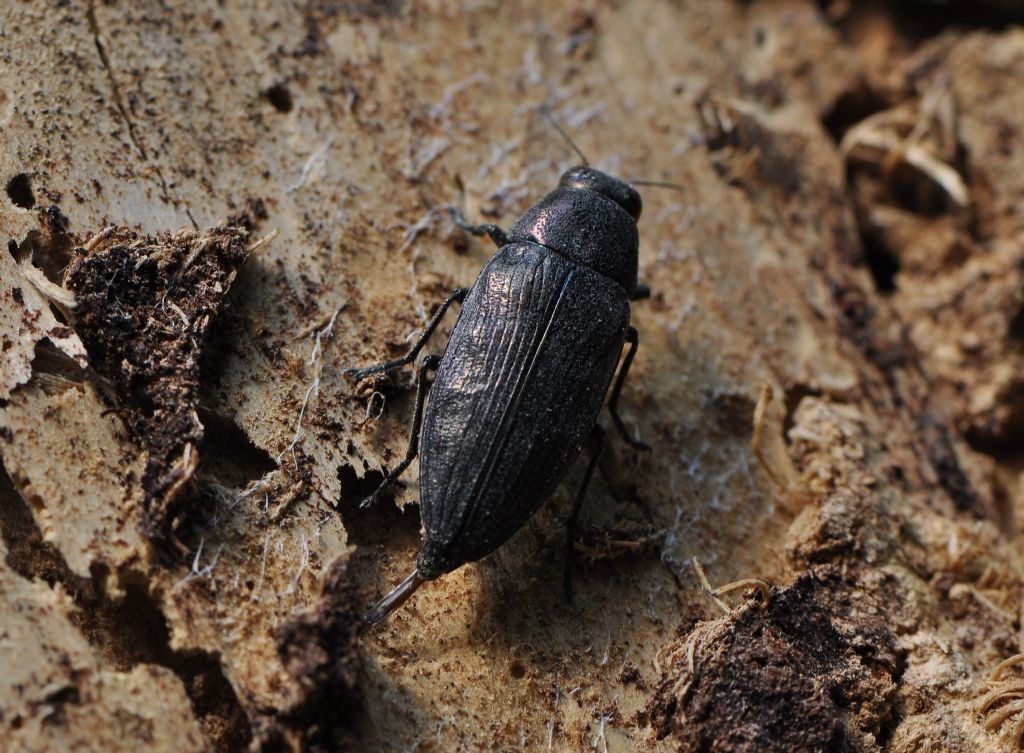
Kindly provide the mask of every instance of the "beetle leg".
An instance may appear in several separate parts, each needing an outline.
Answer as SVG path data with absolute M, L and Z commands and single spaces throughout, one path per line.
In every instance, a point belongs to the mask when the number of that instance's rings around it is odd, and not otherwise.
M 427 325 L 423 333 L 407 354 L 400 358 L 382 364 L 361 368 L 346 368 L 341 372 L 358 380 L 377 373 L 386 372 L 412 363 L 436 329 L 447 311 L 454 302 L 462 302 L 469 292 L 471 288 L 458 288 L 441 304 Z
M 406 454 L 402 461 L 389 472 L 383 481 L 372 494 L 360 503 L 360 507 L 365 509 L 373 505 L 385 490 L 396 481 L 401 474 L 406 470 L 418 453 L 419 438 L 423 415 L 423 409 L 428 386 L 427 375 L 428 371 L 436 370 L 442 358 L 437 355 L 430 355 L 424 359 L 418 372 L 417 380 L 416 405 L 412 421 L 410 441 Z
M 508 244 L 509 240 L 505 231 L 497 225 L 491 224 L 471 225 L 456 207 L 450 207 L 451 216 L 453 221 L 456 226 L 478 237 L 485 235 L 489 236 L 499 249 Z
M 643 283 L 638 283 L 630 300 L 633 301 L 648 300 L 651 296 L 651 290 L 649 286 Z
M 591 432 L 591 436 L 594 447 L 579 489 L 576 496 L 571 514 L 567 522 L 566 539 L 566 557 L 563 586 L 567 601 L 571 604 L 573 600 L 572 577 L 572 568 L 575 557 L 575 540 L 576 528 L 580 512 L 593 474 L 604 447 L 605 438 L 604 431 L 599 425 L 595 424 Z
M 616 429 L 625 441 L 632 447 L 639 450 L 650 451 L 650 446 L 638 439 L 631 437 L 625 427 L 622 420 L 617 411 L 617 406 L 620 393 L 638 348 L 638 331 L 631 326 L 627 329 L 626 341 L 630 346 L 617 379 L 612 390 L 608 405 Z

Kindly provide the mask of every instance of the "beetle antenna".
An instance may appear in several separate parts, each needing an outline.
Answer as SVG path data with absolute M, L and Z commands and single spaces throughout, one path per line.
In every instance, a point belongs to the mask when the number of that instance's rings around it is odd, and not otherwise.
M 626 181 L 632 185 L 642 185 L 667 188 L 682 191 L 686 190 L 683 186 L 669 182 L 659 181 L 641 180 L 632 180 Z
M 426 580 L 420 576 L 419 571 L 415 570 L 407 577 L 361 618 L 368 625 L 375 625 L 383 620 L 402 605 Z
M 541 113 L 581 159 L 584 167 L 589 167 L 590 163 L 580 149 L 545 107 L 540 109 Z

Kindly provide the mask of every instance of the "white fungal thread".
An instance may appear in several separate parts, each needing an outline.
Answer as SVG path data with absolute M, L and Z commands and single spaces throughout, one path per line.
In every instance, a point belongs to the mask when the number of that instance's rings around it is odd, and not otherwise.
M 526 186 L 532 175 L 549 171 L 552 164 L 550 160 L 539 160 L 526 166 L 520 171 L 519 175 L 511 180 L 505 181 L 492 191 L 488 198 L 493 201 L 497 201 L 504 205 L 529 196 L 533 192 Z
M 302 547 L 302 555 L 297 569 L 289 584 L 289 587 L 284 591 L 283 595 L 289 595 L 294 594 L 297 589 L 300 578 L 302 574 L 306 569 L 308 564 L 310 551 L 308 538 L 303 534 Z
M 610 652 L 612 640 L 610 630 L 609 632 L 605 650 L 603 655 L 601 659 L 595 663 L 599 666 L 605 666 L 609 662 L 610 658 Z
M 482 162 L 477 172 L 477 178 L 482 179 L 488 176 L 491 171 L 507 159 L 509 155 L 523 143 L 523 138 L 518 136 L 502 144 L 491 144 L 491 157 L 486 161 Z
M 416 264 L 422 255 L 418 247 L 413 245 L 421 233 L 430 228 L 439 216 L 448 214 L 450 210 L 449 206 L 432 207 L 413 224 L 407 226 L 404 234 L 402 243 L 398 249 L 399 255 L 413 246 L 413 252 L 408 266 L 411 282 L 409 293 L 421 319 L 426 320 L 428 316 L 425 308 L 419 296 L 416 268 Z
M 543 74 L 538 63 L 538 45 L 534 44 L 526 47 L 522 56 L 522 71 L 526 82 L 530 85 L 536 85 L 542 82 L 543 78 Z
M 481 74 L 476 74 L 468 78 L 450 85 L 445 89 L 440 101 L 429 109 L 430 116 L 436 118 L 441 118 L 447 115 L 447 111 L 456 95 L 476 84 L 481 84 L 486 82 L 486 78 Z
M 601 101 L 589 107 L 573 112 L 566 113 L 563 108 L 563 113 L 566 126 L 570 129 L 576 129 L 584 125 L 591 120 L 598 117 L 608 109 L 607 102 Z
M 180 585 L 196 579 L 210 576 L 216 566 L 223 548 L 223 544 L 219 545 L 212 559 L 206 566 L 200 567 L 199 565 L 204 547 L 205 543 L 205 538 L 201 538 L 200 543 L 195 554 L 190 570 L 176 585 Z
M 265 535 L 262 554 L 259 578 L 251 596 L 251 600 L 259 602 L 265 575 L 267 559 L 269 548 L 270 532 L 268 531 Z
M 233 510 L 245 499 L 260 491 L 264 490 L 269 482 L 268 473 L 254 482 L 245 490 L 236 496 L 232 503 L 228 507 L 229 510 Z
M 619 671 L 621 672 L 625 671 L 626 665 L 630 656 L 634 649 L 631 645 L 626 652 L 620 665 Z
M 328 153 L 337 138 L 332 136 L 316 151 L 310 156 L 304 165 L 297 181 L 286 188 L 286 193 L 292 193 L 304 187 L 313 169 L 319 164 L 325 161 Z
M 318 396 L 322 372 L 323 339 L 333 337 L 333 327 L 337 318 L 343 307 L 338 307 L 325 327 L 316 333 L 315 343 L 308 363 L 314 368 L 314 378 L 306 391 L 299 413 L 296 425 L 295 433 L 290 444 L 276 457 L 276 462 L 280 466 L 285 453 L 291 453 L 294 461 L 294 451 L 302 437 L 302 424 L 311 396 Z
M 678 533 L 682 516 L 682 506 L 677 505 L 675 519 L 672 526 L 666 534 L 663 544 L 661 554 L 662 561 L 668 563 L 673 563 L 675 560 L 674 552 L 678 547 Z
M 420 178 L 427 167 L 455 143 L 447 137 L 435 137 L 424 147 L 415 154 L 410 156 L 410 163 L 408 168 L 403 171 L 403 175 L 410 180 L 416 180 Z
M 603 752 L 604 753 L 608 753 L 608 748 L 606 736 L 606 725 L 613 717 L 607 714 L 602 714 L 599 718 L 599 729 L 591 745 L 592 749 L 597 750 L 600 742 Z
M 420 234 L 429 228 L 441 213 L 447 214 L 450 210 L 448 206 L 430 208 L 421 218 L 411 225 L 405 225 L 406 229 L 404 234 L 402 243 L 397 250 L 399 254 L 411 247 Z

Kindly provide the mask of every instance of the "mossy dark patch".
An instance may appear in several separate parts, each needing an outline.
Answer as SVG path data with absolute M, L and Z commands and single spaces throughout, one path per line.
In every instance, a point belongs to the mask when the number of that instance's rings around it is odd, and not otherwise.
M 894 638 L 881 617 L 869 622 L 853 614 L 865 614 L 864 608 L 854 609 L 854 600 L 864 597 L 854 578 L 833 567 L 816 567 L 804 573 L 792 586 L 775 590 L 768 609 L 753 606 L 741 609 L 720 620 L 698 626 L 673 652 L 673 661 L 647 712 L 660 738 L 672 733 L 678 751 L 737 753 L 785 753 L 814 750 L 861 751 L 865 736 L 881 734 L 890 715 L 900 666 Z
M 355 647 L 357 637 L 363 627 L 358 607 L 366 598 L 352 582 L 347 571 L 347 557 L 335 562 L 326 577 L 319 607 L 313 611 L 296 616 L 276 629 L 274 634 L 282 664 L 304 691 L 289 708 L 275 717 L 258 722 L 255 748 L 265 753 L 298 750 L 304 753 L 321 753 L 360 750 L 352 725 L 359 700 L 357 681 L 359 662 Z
M 237 271 L 250 252 L 246 230 L 222 226 L 204 233 L 185 231 L 156 238 L 141 237 L 124 228 L 109 228 L 84 248 L 75 249 L 76 256 L 68 270 L 66 284 L 76 294 L 75 329 L 86 346 L 92 366 L 112 383 L 122 406 L 121 415 L 148 456 L 143 482 L 145 496 L 144 533 L 156 540 L 166 539 L 173 514 L 173 502 L 196 468 L 203 427 L 197 415 L 201 352 L 214 318 Z

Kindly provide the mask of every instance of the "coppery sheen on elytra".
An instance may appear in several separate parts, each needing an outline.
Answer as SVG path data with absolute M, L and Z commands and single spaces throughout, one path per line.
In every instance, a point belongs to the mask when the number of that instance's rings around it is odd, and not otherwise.
M 425 539 L 413 573 L 366 615 L 367 622 L 378 622 L 403 603 L 419 585 L 493 552 L 527 521 L 554 489 L 592 431 L 627 340 L 632 345 L 610 403 L 617 428 L 624 433 L 613 407 L 638 339 L 630 325 L 630 301 L 637 292 L 639 193 L 629 184 L 589 167 L 580 167 L 565 172 L 558 186 L 513 224 L 507 235 L 491 225 L 471 229 L 478 234 L 488 233 L 500 247 L 468 291 L 456 291 L 439 311 L 422 339 L 406 358 L 376 367 L 349 371 L 359 378 L 410 363 L 452 300 L 463 300 L 463 308 L 442 357 L 428 356 L 420 367 L 418 406 L 425 396 L 427 370 L 437 369 L 424 415 L 417 410 L 408 461 L 417 453 L 417 421 L 421 416 L 420 507 Z M 394 470 L 384 485 L 398 476 Z

